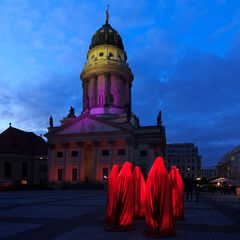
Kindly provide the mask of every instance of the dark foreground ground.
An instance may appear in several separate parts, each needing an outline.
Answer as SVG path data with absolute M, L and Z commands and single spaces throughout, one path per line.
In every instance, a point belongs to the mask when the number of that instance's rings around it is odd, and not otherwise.
M 128 232 L 107 232 L 103 230 L 104 224 L 104 214 L 106 203 L 106 192 L 99 190 L 81 190 L 77 191 L 52 191 L 6 192 L 0 192 L 0 239 L 36 240 L 41 239 L 52 239 L 56 240 L 81 239 L 87 240 L 104 239 L 124 240 L 133 239 L 150 239 L 141 235 L 145 227 L 145 220 L 138 220 L 134 222 L 134 226 L 135 230 Z M 201 197 L 200 202 L 190 202 L 185 204 L 185 210 L 186 220 L 182 222 L 176 222 L 177 237 L 167 239 L 219 240 L 240 240 L 240 202 L 239 197 L 218 194 L 212 195 L 209 193 L 201 193 Z

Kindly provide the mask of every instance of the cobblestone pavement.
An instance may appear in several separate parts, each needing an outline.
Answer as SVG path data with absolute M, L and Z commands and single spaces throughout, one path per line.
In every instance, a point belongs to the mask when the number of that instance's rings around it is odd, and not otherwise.
M 98 190 L 94 191 L 80 190 L 78 191 L 40 191 L 18 192 L 0 192 L 0 239 L 36 240 L 41 239 L 63 240 L 82 239 L 109 239 L 120 240 L 149 239 L 141 234 L 145 228 L 145 224 L 144 220 L 140 220 L 134 221 L 134 230 L 129 232 L 107 232 L 103 230 L 104 224 L 104 214 L 106 203 L 106 191 Z M 176 222 L 176 226 L 177 236 L 169 239 L 191 239 L 196 240 L 200 239 L 209 240 L 226 240 L 240 239 L 240 201 L 238 196 L 228 196 L 217 194 L 201 193 L 201 202 L 189 202 L 185 203 L 185 221 L 180 222 Z

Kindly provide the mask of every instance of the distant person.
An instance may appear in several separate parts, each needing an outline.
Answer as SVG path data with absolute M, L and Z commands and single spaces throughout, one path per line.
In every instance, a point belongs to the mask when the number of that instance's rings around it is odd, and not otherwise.
M 198 202 L 199 202 L 200 191 L 200 187 L 199 183 L 196 183 L 195 186 L 195 201 Z
M 191 203 L 193 199 L 192 195 L 194 186 L 194 182 L 192 178 L 191 179 L 190 175 L 187 175 L 187 177 L 185 181 L 186 197 L 188 203 L 189 201 L 189 196 L 190 198 Z

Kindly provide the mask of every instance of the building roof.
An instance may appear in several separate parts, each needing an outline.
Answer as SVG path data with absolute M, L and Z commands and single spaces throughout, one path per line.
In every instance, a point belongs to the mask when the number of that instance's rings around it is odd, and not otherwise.
M 96 46 L 106 44 L 115 46 L 123 50 L 124 50 L 124 47 L 121 36 L 119 34 L 116 30 L 112 28 L 110 24 L 107 21 L 101 28 L 96 31 L 92 38 L 92 40 L 89 49 L 91 49 Z
M 27 132 L 10 126 L 9 128 L 4 131 L 0 134 L 0 153 L 12 153 L 17 154 L 38 155 L 47 155 L 48 147 L 47 143 L 46 143 L 42 137 L 38 136 L 32 132 Z

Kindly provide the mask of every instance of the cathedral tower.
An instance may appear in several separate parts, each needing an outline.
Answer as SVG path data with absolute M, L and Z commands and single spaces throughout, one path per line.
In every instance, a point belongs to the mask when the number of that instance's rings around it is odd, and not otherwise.
M 133 75 L 127 63 L 127 57 L 121 37 L 117 31 L 113 29 L 109 22 L 108 9 L 106 12 L 106 20 L 104 25 L 96 31 L 92 38 L 87 55 L 87 60 L 80 76 L 82 82 L 83 92 L 83 112 L 89 112 L 90 115 L 106 116 L 111 115 L 118 115 L 124 113 L 128 114 L 131 113 L 131 86 L 132 88 Z
M 87 55 L 87 60 L 80 75 L 83 91 L 82 113 L 79 115 L 75 114 L 74 107 L 70 108 L 69 114 L 64 117 L 59 126 L 54 126 L 52 117 L 50 116 L 48 132 L 44 135 L 48 138 L 49 152 L 48 156 L 49 166 L 49 182 L 56 184 L 64 182 L 68 183 L 91 182 L 106 182 L 109 174 L 113 165 L 117 164 L 120 168 L 127 160 L 140 167 L 145 176 L 150 168 L 155 157 L 160 155 L 164 155 L 166 144 L 165 129 L 162 125 L 161 113 L 159 113 L 157 120 L 157 125 L 151 126 L 141 126 L 138 117 L 132 113 L 132 99 L 131 92 L 133 77 L 131 70 L 127 62 L 127 57 L 121 37 L 117 31 L 113 29 L 109 22 L 108 10 L 106 10 L 106 22 L 95 33 L 92 38 Z M 149 109 L 146 109 L 146 114 L 148 114 Z

